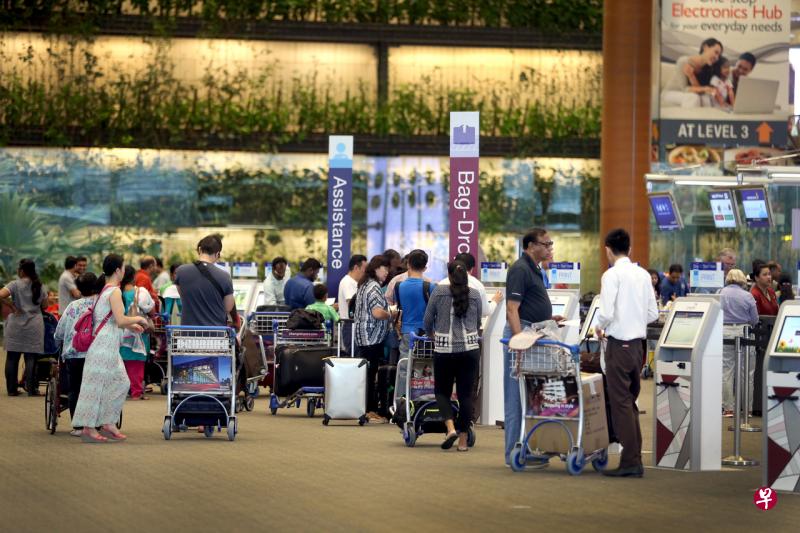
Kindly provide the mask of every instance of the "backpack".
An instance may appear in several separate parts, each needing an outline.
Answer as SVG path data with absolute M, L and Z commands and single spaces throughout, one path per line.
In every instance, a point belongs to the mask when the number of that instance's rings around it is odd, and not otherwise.
M 316 311 L 303 309 L 294 309 L 288 317 L 286 324 L 286 329 L 297 330 L 317 330 L 321 329 L 324 322 L 324 318 L 322 314 Z
M 80 353 L 84 353 L 88 351 L 97 334 L 105 325 L 112 315 L 110 310 L 95 331 L 94 326 L 93 317 L 96 300 L 90 306 L 77 320 L 74 327 L 75 331 L 72 342 L 73 348 Z M 108 286 L 105 286 L 98 297 L 98 301 Z

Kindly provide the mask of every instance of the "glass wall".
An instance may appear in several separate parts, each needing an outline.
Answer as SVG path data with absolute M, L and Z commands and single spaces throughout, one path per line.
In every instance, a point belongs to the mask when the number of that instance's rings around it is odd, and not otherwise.
M 96 260 L 107 251 L 116 250 L 130 257 L 145 253 L 159 254 L 168 262 L 189 261 L 196 242 L 206 233 L 219 232 L 225 237 L 225 259 L 264 261 L 281 254 L 296 262 L 310 255 L 324 259 L 327 251 L 327 155 L 120 149 L 1 148 L 0 154 L 0 265 L 8 276 L 17 260 L 25 255 L 35 257 L 55 275 L 65 254 L 82 252 Z M 534 225 L 548 226 L 556 241 L 555 259 L 584 263 L 584 290 L 597 290 L 599 275 L 595 267 L 598 245 L 599 161 L 580 159 L 481 159 L 480 222 L 482 258 L 495 261 L 513 261 L 518 234 Z M 435 273 L 441 274 L 447 254 L 449 160 L 444 157 L 358 157 L 354 157 L 354 251 L 374 253 L 393 246 L 404 253 L 417 246 L 433 252 Z
M 747 274 L 752 270 L 752 260 L 777 260 L 797 284 L 797 271 L 798 251 L 792 249 L 792 209 L 800 208 L 800 187 L 793 185 L 770 185 L 767 190 L 774 217 L 773 229 L 749 229 L 741 223 L 738 229 L 721 230 L 715 229 L 707 193 L 711 187 L 686 185 L 677 186 L 661 183 L 652 183 L 652 192 L 671 191 L 683 218 L 684 230 L 672 232 L 660 232 L 651 216 L 650 264 L 657 269 L 666 271 L 671 263 L 681 263 L 686 269 L 692 261 L 713 261 L 722 248 L 731 248 L 738 251 L 737 266 Z M 737 200 L 740 220 L 744 220 L 741 203 Z

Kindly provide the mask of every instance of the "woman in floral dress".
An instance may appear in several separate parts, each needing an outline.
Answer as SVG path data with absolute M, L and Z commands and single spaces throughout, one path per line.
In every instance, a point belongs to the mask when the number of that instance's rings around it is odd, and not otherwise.
M 141 334 L 146 323 L 144 317 L 126 317 L 119 284 L 124 275 L 124 259 L 116 254 L 110 254 L 103 261 L 103 275 L 98 281 L 104 285 L 95 305 L 93 318 L 96 335 L 87 353 L 79 398 L 72 423 L 75 428 L 83 427 L 81 437 L 84 442 L 93 443 L 121 441 L 127 438 L 116 427 L 130 384 L 120 353 L 122 338 L 122 327 Z M 103 320 L 108 320 L 101 328 Z

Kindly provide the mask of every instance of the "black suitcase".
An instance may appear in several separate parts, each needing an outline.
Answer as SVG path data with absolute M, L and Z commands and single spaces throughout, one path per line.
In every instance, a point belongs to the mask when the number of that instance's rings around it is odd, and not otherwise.
M 303 387 L 324 387 L 324 358 L 336 356 L 336 348 L 325 346 L 303 346 L 283 345 L 276 348 L 275 391 L 276 396 L 287 396 L 293 394 Z
M 378 407 L 378 414 L 389 419 L 389 409 L 393 402 L 397 368 L 396 365 L 383 365 L 378 368 L 377 381 Z

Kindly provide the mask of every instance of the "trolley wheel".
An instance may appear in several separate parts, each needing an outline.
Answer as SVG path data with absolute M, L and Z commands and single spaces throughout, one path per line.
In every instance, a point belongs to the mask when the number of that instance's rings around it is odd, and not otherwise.
M 45 408 L 46 428 L 52 435 L 56 432 L 58 413 L 58 398 L 56 392 L 57 387 L 54 378 L 51 378 L 47 384 L 45 395 Z
M 596 471 L 600 472 L 606 468 L 608 464 L 608 453 L 607 449 L 602 449 L 599 455 L 592 460 L 592 466 Z
M 168 389 L 168 382 L 167 378 L 163 378 L 160 383 L 160 391 L 162 395 L 167 395 Z
M 232 417 L 228 419 L 227 429 L 228 441 L 234 441 L 237 431 L 237 425 L 238 425 L 236 417 Z
M 367 417 L 364 415 L 363 415 L 359 417 L 358 422 L 360 426 L 361 426 L 365 425 L 368 421 Z
M 417 436 L 412 423 L 408 423 L 403 431 L 403 435 L 404 441 L 407 447 L 414 447 L 417 439 Z
M 520 472 L 524 470 L 526 466 L 526 451 L 521 447 L 516 447 L 511 451 L 510 462 L 510 466 L 512 470 L 516 472 Z
M 165 417 L 164 424 L 163 422 L 162 432 L 165 440 L 170 440 L 172 433 L 172 421 L 169 417 Z
M 237 413 L 243 410 L 244 408 L 244 401 L 242 398 L 237 396 L 235 401 L 234 404 L 234 412 Z
M 210 438 L 213 436 L 214 430 L 214 426 L 212 425 L 207 425 L 205 426 L 204 427 L 204 434 L 206 438 Z
M 472 447 L 475 445 L 476 439 L 476 434 L 473 427 L 468 428 L 467 437 L 467 443 L 468 447 Z
M 568 472 L 572 475 L 579 475 L 582 471 L 585 464 L 585 459 L 582 448 L 573 448 L 567 455 L 566 461 L 567 465 L 566 464 Z
M 309 398 L 307 402 L 307 413 L 308 417 L 312 417 L 314 416 L 317 404 L 316 398 Z
M 322 422 L 323 425 L 326 426 L 328 425 L 331 419 L 326 413 L 323 417 Z
M 295 407 L 299 408 L 301 405 L 302 398 L 297 398 L 295 402 Z
M 244 401 L 244 406 L 246 411 L 252 411 L 254 408 L 254 397 L 252 396 L 247 396 L 245 400 Z
M 272 415 L 276 415 L 278 410 L 278 402 L 277 398 L 273 393 L 270 397 L 270 401 L 269 408 L 270 412 Z

